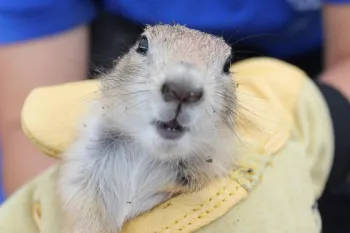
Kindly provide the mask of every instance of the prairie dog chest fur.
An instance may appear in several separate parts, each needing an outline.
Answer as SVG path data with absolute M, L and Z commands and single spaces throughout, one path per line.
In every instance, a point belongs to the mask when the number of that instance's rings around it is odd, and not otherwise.
M 234 160 L 233 150 L 236 102 L 235 85 L 230 70 L 231 48 L 220 38 L 181 26 L 157 25 L 146 29 L 137 42 L 124 57 L 120 59 L 113 70 L 101 77 L 101 97 L 94 102 L 84 124 L 79 138 L 65 154 L 62 162 L 58 187 L 65 218 L 64 226 L 66 232 L 79 233 L 88 232 L 97 233 L 104 232 L 108 233 L 119 231 L 125 222 L 149 210 L 158 204 L 179 193 L 196 191 L 215 178 L 227 175 L 232 168 Z

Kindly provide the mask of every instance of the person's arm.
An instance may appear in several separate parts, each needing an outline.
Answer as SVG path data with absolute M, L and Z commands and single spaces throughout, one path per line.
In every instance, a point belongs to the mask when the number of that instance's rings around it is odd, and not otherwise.
M 328 195 L 341 186 L 345 180 L 350 168 L 350 146 L 348 142 L 350 135 L 350 126 L 349 122 L 350 116 L 350 34 L 349 26 L 350 20 L 350 0 L 323 0 L 327 3 L 324 8 L 325 47 L 325 70 L 318 81 L 318 85 L 328 105 L 333 124 L 333 128 L 335 140 L 335 153 L 332 170 L 329 178 L 324 197 L 326 201 Z
M 95 17 L 96 11 L 93 0 L 22 0 L 18 1 L 0 1 L 0 133 L 3 164 L 0 170 L 7 195 L 11 194 L 26 182 L 55 162 L 39 152 L 25 136 L 21 128 L 21 108 L 26 97 L 32 89 L 40 86 L 51 85 L 85 79 L 87 75 L 89 39 L 87 25 Z
M 340 4 L 330 3 L 325 5 L 324 10 L 325 45 L 325 66 L 326 68 L 324 74 L 320 77 L 321 82 L 325 83 L 337 89 L 350 100 L 350 29 L 350 1 L 342 0 L 327 0 L 330 2 L 346 2 L 349 4 Z
M 41 154 L 26 137 L 21 129 L 20 116 L 21 109 L 25 98 L 32 89 L 39 86 L 50 85 L 84 79 L 87 75 L 88 47 L 88 32 L 86 27 L 81 27 L 56 36 L 31 41 L 26 43 L 4 46 L 0 46 L 0 127 L 3 155 L 3 176 L 6 195 L 9 195 L 20 186 L 54 162 L 53 160 Z

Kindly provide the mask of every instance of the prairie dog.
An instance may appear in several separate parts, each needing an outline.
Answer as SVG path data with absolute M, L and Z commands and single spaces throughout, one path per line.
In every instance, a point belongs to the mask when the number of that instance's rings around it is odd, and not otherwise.
M 101 98 L 97 99 L 93 105 L 78 139 L 64 155 L 60 170 L 58 185 L 59 195 L 61 199 L 64 218 L 64 233 L 114 233 L 120 231 L 125 222 L 153 208 L 153 207 L 179 193 L 196 191 L 215 178 L 228 175 L 232 168 L 235 157 L 233 151 L 236 101 L 235 84 L 230 72 L 231 56 L 231 48 L 221 38 L 182 26 L 158 25 L 146 28 L 137 42 L 126 55 L 121 58 L 111 72 L 101 77 Z

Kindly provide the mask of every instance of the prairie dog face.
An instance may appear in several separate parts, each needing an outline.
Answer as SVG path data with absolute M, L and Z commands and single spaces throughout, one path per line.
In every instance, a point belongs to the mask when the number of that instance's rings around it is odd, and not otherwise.
M 181 26 L 157 25 L 146 29 L 137 43 L 118 63 L 111 73 L 102 78 L 102 91 L 104 104 L 108 105 L 106 114 L 112 127 L 115 127 L 128 133 L 147 150 L 151 150 L 151 154 L 161 159 L 182 159 L 201 152 L 209 151 L 219 146 L 221 140 L 230 135 L 234 125 L 235 106 L 236 98 L 234 81 L 230 72 L 231 48 L 220 38 Z

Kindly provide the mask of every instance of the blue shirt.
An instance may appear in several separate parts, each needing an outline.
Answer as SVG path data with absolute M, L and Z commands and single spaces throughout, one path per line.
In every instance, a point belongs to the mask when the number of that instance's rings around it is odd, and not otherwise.
M 334 4 L 343 3 L 350 3 L 350 0 L 203 0 L 199 1 L 183 0 L 172 1 L 158 0 L 101 0 L 108 11 L 120 14 L 143 24 L 168 23 L 175 23 L 185 24 L 190 27 L 223 36 L 230 39 L 233 43 L 237 41 L 260 48 L 264 51 L 266 55 L 278 57 L 286 57 L 308 51 L 321 46 L 323 42 L 322 22 L 321 8 L 324 3 Z M 96 16 L 96 8 L 93 0 L 0 0 L 0 45 L 20 41 L 32 39 L 62 32 L 78 25 L 88 23 Z

